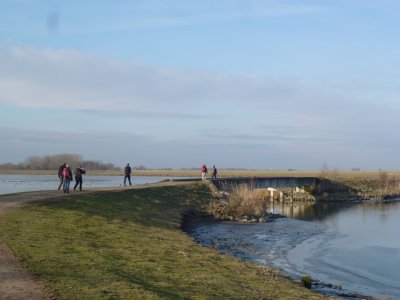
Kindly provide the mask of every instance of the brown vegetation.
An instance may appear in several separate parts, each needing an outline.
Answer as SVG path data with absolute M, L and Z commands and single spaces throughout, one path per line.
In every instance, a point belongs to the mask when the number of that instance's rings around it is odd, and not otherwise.
M 291 188 L 282 188 L 278 190 L 283 194 L 283 201 L 332 201 L 345 202 L 352 201 L 356 199 L 363 199 L 373 201 L 381 201 L 395 196 L 400 195 L 400 172 L 376 171 L 365 172 L 357 171 L 332 171 L 326 170 L 323 172 L 319 172 L 319 183 L 317 186 L 296 192 Z M 222 202 L 220 199 L 212 201 L 210 207 L 211 213 L 218 218 L 232 220 L 241 220 L 244 216 L 253 217 L 261 217 L 265 214 L 266 202 L 271 200 L 269 190 L 263 189 L 253 190 L 249 185 L 240 185 L 233 188 L 229 193 L 222 193 L 223 197 Z M 302 173 L 296 172 L 295 174 L 299 176 L 306 176 L 312 174 L 312 171 L 306 171 Z M 272 175 L 272 171 L 264 171 L 264 174 Z M 278 171 L 275 176 L 282 175 L 284 171 Z M 260 174 L 254 171 L 253 175 Z
M 230 219 L 230 220 L 242 218 L 246 216 L 251 217 L 264 217 L 266 210 L 266 198 L 264 194 L 258 193 L 253 190 L 247 184 L 243 184 L 234 188 L 229 194 L 225 193 L 225 199 L 222 200 L 218 199 L 211 201 L 210 206 L 211 214 L 218 218 L 223 219 Z

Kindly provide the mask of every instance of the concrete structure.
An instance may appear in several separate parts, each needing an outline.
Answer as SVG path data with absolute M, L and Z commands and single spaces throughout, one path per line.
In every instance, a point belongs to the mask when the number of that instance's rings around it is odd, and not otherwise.
M 283 199 L 283 192 L 278 190 L 274 188 L 267 188 L 267 189 L 270 193 L 270 201 L 274 201 L 274 193 L 279 193 L 279 199 L 282 203 Z
M 279 199 L 281 203 L 283 200 L 283 192 L 278 190 L 278 188 L 294 188 L 296 193 L 305 193 L 305 189 L 315 187 L 318 185 L 319 179 L 315 177 L 269 177 L 267 178 L 225 178 L 213 179 L 211 180 L 218 190 L 229 191 L 240 185 L 246 185 L 253 189 L 267 189 L 269 193 L 270 197 L 270 201 L 274 202 L 274 197 L 276 193 L 279 193 Z
M 231 190 L 234 186 L 238 186 L 244 184 L 249 186 L 254 189 L 267 188 L 291 187 L 304 189 L 304 187 L 311 187 L 317 185 L 319 179 L 315 177 L 268 177 L 266 178 L 220 178 L 211 180 L 216 187 L 220 190 Z

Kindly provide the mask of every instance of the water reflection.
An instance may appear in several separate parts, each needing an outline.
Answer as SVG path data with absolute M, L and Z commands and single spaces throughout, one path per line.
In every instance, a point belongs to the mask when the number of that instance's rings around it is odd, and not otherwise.
M 351 290 L 357 290 L 363 293 L 378 296 L 388 296 L 400 299 L 400 251 L 400 243 L 398 231 L 400 224 L 400 202 L 395 202 L 376 204 L 361 204 L 348 207 L 340 208 L 334 213 L 328 214 L 322 219 L 328 230 L 324 233 L 298 245 L 288 253 L 289 260 L 296 268 L 311 274 L 315 277 L 330 282 L 335 282 Z
M 314 203 L 308 202 L 304 203 L 298 202 L 279 202 L 276 201 L 267 203 L 267 210 L 272 213 L 279 214 L 284 216 L 301 220 L 311 221 L 314 220 L 323 220 L 330 216 L 339 212 L 339 211 L 347 209 L 355 205 L 350 204 L 337 203 L 327 202 L 320 202 Z
M 363 294 L 382 297 L 390 299 L 400 299 L 400 241 L 398 232 L 400 227 L 400 201 L 377 204 L 358 204 L 321 202 L 317 203 L 299 203 L 269 202 L 268 211 L 290 217 L 277 219 L 270 223 L 249 225 L 227 223 L 201 224 L 192 230 L 191 235 L 200 243 L 207 246 L 217 243 L 223 252 L 229 252 L 240 257 L 280 269 L 294 278 L 308 274 L 324 283 L 315 289 L 328 294 L 341 295 L 345 291 L 355 291 Z M 340 286 L 344 289 L 332 290 L 329 284 Z

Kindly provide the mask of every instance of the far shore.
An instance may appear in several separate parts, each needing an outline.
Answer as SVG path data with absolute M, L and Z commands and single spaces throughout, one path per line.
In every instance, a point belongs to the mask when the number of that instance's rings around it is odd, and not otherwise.
M 338 179 L 374 178 L 378 177 L 382 170 L 362 170 L 358 171 L 350 170 L 266 170 L 244 169 L 220 169 L 218 172 L 218 177 L 333 177 Z M 148 176 L 181 177 L 200 177 L 201 175 L 200 170 L 188 169 L 154 169 L 138 170 L 134 169 L 132 173 L 133 176 Z M 57 176 L 57 170 L 0 170 L 0 174 L 38 175 L 53 175 Z M 99 176 L 124 176 L 122 168 L 121 170 L 87 170 L 86 175 Z M 400 170 L 384 170 L 389 176 L 400 177 Z M 212 175 L 209 171 L 209 177 Z

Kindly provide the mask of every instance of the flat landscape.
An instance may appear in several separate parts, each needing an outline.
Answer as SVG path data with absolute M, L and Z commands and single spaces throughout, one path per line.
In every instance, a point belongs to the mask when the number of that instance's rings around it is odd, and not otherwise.
M 33 203 L 16 208 L 15 203 L 29 201 L 29 193 L 0 197 L 0 202 L 10 205 L 0 218 L 0 237 L 25 268 L 39 280 L 51 298 L 62 299 L 300 299 L 318 299 L 325 298 L 286 278 L 270 268 L 240 261 L 228 255 L 222 255 L 216 250 L 200 247 L 182 229 L 183 216 L 186 212 L 206 210 L 212 196 L 209 187 L 203 183 L 179 184 L 165 183 L 163 184 L 132 188 L 118 188 L 111 191 L 94 191 L 40 200 L 40 192 L 34 193 Z
M 345 170 L 263 170 L 241 169 L 222 169 L 218 171 L 218 177 L 301 177 L 305 176 L 320 177 L 334 177 L 340 179 L 374 178 L 378 177 L 381 172 L 385 172 L 390 176 L 400 177 L 400 170 L 363 170 L 359 171 Z M 132 175 L 135 176 L 160 176 L 183 177 L 201 177 L 201 171 L 193 169 L 158 169 L 138 170 L 134 169 Z M 16 174 L 39 175 L 53 175 L 57 176 L 57 170 L 0 170 L 0 174 Z M 119 170 L 87 170 L 87 175 L 112 176 L 123 176 L 123 169 Z M 209 171 L 208 177 L 211 177 L 211 171 Z

